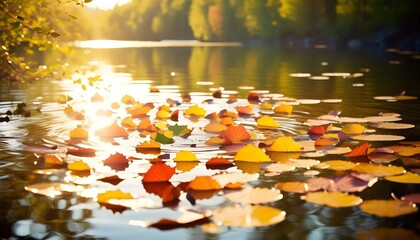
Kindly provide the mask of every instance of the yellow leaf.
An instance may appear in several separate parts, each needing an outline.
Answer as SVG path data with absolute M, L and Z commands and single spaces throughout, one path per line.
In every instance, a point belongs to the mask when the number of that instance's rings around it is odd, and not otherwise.
M 278 128 L 280 125 L 279 123 L 269 116 L 267 115 L 263 115 L 262 117 L 257 120 L 257 126 L 260 127 Z
M 309 191 L 309 187 L 307 183 L 305 182 L 296 181 L 292 181 L 290 182 L 281 182 L 276 184 L 276 187 L 281 190 L 287 192 L 301 193 L 305 193 Z
M 346 124 L 342 127 L 342 131 L 346 134 L 352 135 L 361 134 L 365 131 L 365 127 L 363 125 L 355 123 L 348 123 L 350 124 Z
M 185 150 L 185 151 L 178 152 L 176 156 L 173 160 L 174 161 L 199 161 L 199 160 L 194 153 Z
M 145 141 L 140 144 L 139 143 L 136 147 L 137 150 L 148 149 L 160 149 L 161 145 L 162 144 L 153 140 L 148 141 L 150 142 Z
M 171 117 L 171 112 L 167 111 L 163 109 L 159 110 L 156 114 L 156 118 L 159 119 L 166 119 Z
M 406 172 L 406 173 L 401 175 L 395 176 L 386 176 L 385 179 L 389 181 L 401 183 L 414 184 L 420 184 L 420 175 L 415 173 L 410 172 Z
M 226 126 L 230 125 L 234 125 L 232 126 L 236 125 L 232 117 L 223 117 L 220 122 L 220 124 L 222 124 Z
M 90 169 L 89 165 L 84 162 L 81 160 L 77 161 L 76 161 L 72 163 L 68 164 L 68 166 L 67 166 L 69 170 L 74 171 L 85 171 L 90 170 Z
M 204 116 L 206 114 L 206 110 L 205 112 L 204 108 L 199 107 L 196 103 L 196 105 L 191 106 L 186 110 L 185 111 L 185 115 L 191 115 L 200 116 Z
M 256 162 L 268 162 L 272 160 L 265 154 L 263 150 L 251 144 L 247 144 L 246 146 L 240 149 L 239 150 L 236 154 L 234 158 L 235 161 L 239 161 Z
M 308 202 L 326 206 L 339 208 L 340 207 L 350 207 L 359 205 L 363 201 L 360 197 L 340 192 L 310 192 L 305 196 L 305 200 Z
M 109 203 L 109 200 L 114 199 L 133 199 L 133 196 L 129 193 L 125 193 L 120 190 L 116 190 L 114 191 L 109 191 L 102 193 L 98 194 L 97 198 L 97 202 L 102 203 Z
M 88 138 L 88 131 L 84 129 L 83 128 L 78 126 L 78 127 L 70 131 L 70 135 L 69 133 L 71 139 L 84 139 Z
M 321 162 L 328 165 L 328 168 L 337 171 L 344 171 L 349 170 L 356 166 L 356 164 L 352 162 L 348 161 L 340 160 L 331 160 L 327 161 Z
M 274 108 L 274 112 L 277 113 L 284 113 L 291 114 L 293 109 L 293 106 L 292 105 L 282 104 Z
M 269 103 L 265 102 L 261 104 L 260 108 L 263 110 L 271 110 L 273 107 L 273 105 Z
M 132 118 L 130 117 L 126 117 L 121 121 L 121 125 L 125 127 L 136 127 L 136 124 L 134 123 Z
M 352 168 L 353 172 L 354 171 L 365 173 L 376 176 L 377 177 L 383 177 L 388 176 L 397 175 L 405 173 L 405 169 L 401 167 L 395 166 L 386 166 L 377 164 L 373 164 L 361 163 Z
M 283 152 L 300 152 L 301 150 L 301 146 L 297 143 L 295 142 L 291 136 L 282 136 L 280 137 L 279 137 L 274 141 L 272 145 L 266 148 L 268 151 Z
M 381 217 L 395 217 L 408 214 L 414 213 L 418 211 L 418 209 L 415 204 L 412 204 L 404 201 L 396 200 L 368 200 L 366 201 L 360 205 L 360 209 L 365 212 L 374 215 Z
M 121 98 L 121 102 L 125 104 L 134 104 L 136 102 L 134 98 L 131 96 L 129 95 L 125 95 Z
M 281 222 L 285 220 L 286 213 L 279 209 L 271 207 L 265 206 L 255 206 L 249 205 L 243 206 L 235 205 L 217 209 L 213 214 L 213 218 L 216 223 L 221 224 L 226 226 L 237 227 L 258 227 L 269 226 Z

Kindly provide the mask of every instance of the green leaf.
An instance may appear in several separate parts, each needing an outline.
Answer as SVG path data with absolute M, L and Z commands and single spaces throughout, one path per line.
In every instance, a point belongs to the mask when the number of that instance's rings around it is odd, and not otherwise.
M 56 32 L 51 32 L 48 34 L 55 38 L 60 37 L 60 36 L 61 35 Z
M 69 15 L 67 16 L 73 20 L 78 20 L 78 18 L 77 17 L 72 15 Z
M 21 16 L 17 16 L 17 19 L 21 21 L 24 21 L 24 18 Z

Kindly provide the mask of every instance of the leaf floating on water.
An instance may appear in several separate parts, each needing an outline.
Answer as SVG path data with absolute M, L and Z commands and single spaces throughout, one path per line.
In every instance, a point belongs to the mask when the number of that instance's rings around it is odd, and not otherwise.
M 371 145 L 366 142 L 356 147 L 349 153 L 344 155 L 344 156 L 349 157 L 355 157 L 366 156 L 369 148 Z
M 135 146 L 136 150 L 159 150 L 161 147 L 161 143 L 157 142 L 152 139 L 149 141 L 145 141 Z
M 363 201 L 360 197 L 340 192 L 311 192 L 304 196 L 304 199 L 308 202 L 321 205 L 326 205 L 326 206 L 338 208 L 343 207 L 349 207 L 356 206 L 362 203 Z
M 214 133 L 219 133 L 227 129 L 228 128 L 224 125 L 219 123 L 212 122 L 208 124 L 207 124 L 204 129 L 205 132 Z
M 398 157 L 391 149 L 387 148 L 377 148 L 367 154 L 368 158 L 373 162 L 378 163 L 388 163 L 398 159 Z
M 361 134 L 366 130 L 364 126 L 360 124 L 354 123 L 347 123 L 349 124 L 345 124 L 342 128 L 342 130 L 345 134 L 352 135 Z
M 133 199 L 133 197 L 131 194 L 123 192 L 120 190 L 116 190 L 114 191 L 108 191 L 97 195 L 97 202 L 100 203 L 110 203 L 108 202 L 112 199 Z
M 184 150 L 186 151 L 181 151 L 177 153 L 175 159 L 174 157 L 173 161 L 199 161 L 199 160 L 194 153 Z
M 307 183 L 298 181 L 292 181 L 290 182 L 281 182 L 276 184 L 276 188 L 277 188 L 283 191 L 288 192 L 301 193 L 305 193 L 309 191 L 309 187 Z
M 128 137 L 128 132 L 123 128 L 118 125 L 115 122 L 110 125 L 99 129 L 95 132 L 96 134 L 97 135 L 102 138 L 109 138 L 124 137 L 122 138 Z
M 362 141 L 399 141 L 405 139 L 405 137 L 404 136 L 392 135 L 386 135 L 374 134 L 371 134 L 367 135 L 358 135 L 351 137 L 352 139 Z
M 291 114 L 293 110 L 293 106 L 291 105 L 284 104 L 280 104 L 280 105 L 274 108 L 274 112 L 279 114 L 284 113 L 286 113 L 290 115 Z
M 271 146 L 267 147 L 267 151 L 282 152 L 300 152 L 301 150 L 301 146 L 297 143 L 295 142 L 291 136 L 281 136 L 276 139 Z
M 222 189 L 221 185 L 215 180 L 212 177 L 208 176 L 197 176 L 188 186 L 189 188 L 195 190 L 217 190 Z
M 69 169 L 67 170 L 74 171 L 89 171 L 90 169 L 89 165 L 84 162 L 85 161 L 80 160 L 78 161 L 76 161 L 68 164 L 67 168 Z
M 123 127 L 130 128 L 136 127 L 136 124 L 134 122 L 132 117 L 125 117 L 125 118 L 121 120 L 121 124 Z
M 137 225 L 144 225 L 162 230 L 169 230 L 179 228 L 184 228 L 193 227 L 198 225 L 208 223 L 209 221 L 209 217 L 212 215 L 208 213 L 201 213 L 190 211 L 186 210 L 188 211 L 183 211 L 181 216 L 176 219 L 170 219 L 164 218 L 156 222 L 152 223 L 147 223 L 141 222 Z M 138 222 L 134 221 L 131 221 L 131 224 L 135 224 Z
M 72 130 L 71 130 L 69 134 L 71 139 L 87 139 L 88 137 L 88 131 L 83 128 L 79 126 L 78 127 Z
M 397 217 L 403 215 L 414 213 L 418 211 L 418 209 L 415 204 L 404 202 L 406 201 L 394 200 L 366 200 L 360 205 L 360 209 L 365 212 L 369 214 L 375 215 L 379 217 Z
M 151 138 L 155 141 L 164 144 L 169 144 L 174 142 L 173 137 L 173 132 L 169 130 L 160 130 L 156 132 L 154 132 L 151 136 Z
M 409 172 L 403 173 L 405 174 L 394 176 L 386 176 L 385 179 L 389 181 L 400 183 L 413 184 L 420 184 L 420 175 L 416 173 Z
M 125 94 L 127 95 L 125 95 L 121 98 L 121 102 L 128 105 L 130 104 L 134 104 L 136 101 L 132 96 Z
M 225 194 L 224 197 L 229 200 L 237 203 L 246 204 L 262 204 L 277 201 L 283 198 L 283 196 L 278 189 L 260 188 L 247 187 L 247 188 L 242 189 L 237 191 Z
M 377 164 L 360 163 L 351 170 L 355 171 L 365 173 L 375 176 L 380 177 L 390 176 L 402 174 L 406 172 L 404 168 L 396 166 L 386 166 Z
M 257 125 L 258 127 L 269 128 L 277 128 L 281 125 L 279 123 L 269 116 L 267 115 L 263 115 L 262 117 L 257 120 Z
M 372 125 L 373 127 L 383 129 L 408 129 L 413 128 L 416 126 L 412 124 L 398 123 L 389 123 L 385 122 L 387 123 L 379 123 Z
M 112 169 L 121 171 L 128 167 L 129 160 L 122 154 L 117 152 L 117 153 L 111 155 L 106 159 L 104 160 L 104 164 L 111 167 Z
M 213 220 L 217 223 L 225 226 L 238 227 L 261 227 L 273 225 L 280 222 L 284 221 L 286 216 L 286 212 L 272 207 L 266 206 L 257 206 L 249 205 L 243 206 L 235 205 L 217 209 L 213 214 Z
M 142 181 L 145 182 L 167 182 L 175 173 L 175 168 L 171 167 L 166 164 L 162 162 L 160 163 L 156 163 L 152 165 L 149 169 L 144 175 Z
M 91 148 L 68 148 L 67 150 L 67 154 L 71 155 L 80 156 L 88 157 L 92 157 L 96 155 L 96 150 Z
M 329 169 L 331 169 L 337 171 L 346 171 L 351 169 L 356 166 L 356 164 L 352 162 L 348 161 L 340 160 L 327 160 L 329 161 L 324 161 L 321 163 L 327 164 Z
M 225 140 L 225 144 L 236 144 L 240 143 L 244 140 L 246 140 L 250 139 L 250 135 L 243 125 L 241 124 L 240 124 L 237 126 L 229 125 L 225 131 L 221 132 L 220 137 Z
M 206 167 L 209 169 L 226 169 L 234 166 L 232 162 L 231 163 L 228 159 L 221 157 L 214 157 L 207 161 L 206 163 Z
M 144 118 L 137 126 L 137 130 L 141 131 L 142 130 L 153 132 L 158 130 L 157 129 L 156 126 L 152 124 L 149 118 Z
M 172 126 L 169 126 L 168 130 L 172 131 L 175 136 L 185 137 L 191 134 L 192 130 L 193 129 L 189 129 L 186 125 L 180 125 L 176 124 Z
M 256 162 L 268 162 L 272 160 L 265 154 L 263 150 L 251 144 L 247 144 L 247 145 L 240 149 L 239 150 L 236 154 L 234 158 L 235 161 Z
M 200 107 L 196 104 L 197 105 L 194 105 L 190 107 L 186 110 L 185 110 L 184 114 L 187 115 L 191 115 L 198 116 L 200 117 L 205 116 L 206 112 L 204 108 Z

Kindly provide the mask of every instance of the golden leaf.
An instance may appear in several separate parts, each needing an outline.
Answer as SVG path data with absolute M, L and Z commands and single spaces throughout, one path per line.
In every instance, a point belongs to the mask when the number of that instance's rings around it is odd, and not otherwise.
M 328 165 L 328 168 L 337 171 L 344 171 L 349 170 L 356 166 L 356 164 L 352 162 L 348 161 L 340 160 L 329 160 L 327 161 L 321 162 Z
M 188 186 L 188 187 L 194 190 L 217 190 L 222 188 L 220 184 L 210 176 L 197 176 Z
M 367 213 L 381 217 L 395 217 L 408 214 L 414 213 L 418 211 L 418 209 L 415 204 L 412 204 L 404 201 L 396 200 L 367 200 L 361 204 L 360 207 L 361 210 Z
M 213 218 L 216 223 L 221 224 L 226 226 L 237 227 L 258 227 L 269 226 L 281 222 L 285 220 L 286 213 L 282 210 L 271 207 L 265 206 L 257 206 L 247 205 L 243 207 L 237 205 L 221 208 L 217 209 L 213 214 Z
M 187 115 L 203 116 L 207 113 L 206 112 L 203 108 L 199 107 L 196 103 L 196 105 L 191 106 L 186 110 L 185 110 L 184 114 Z
M 267 115 L 263 115 L 262 117 L 257 120 L 257 126 L 260 127 L 277 128 L 281 125 L 271 117 Z
M 394 176 L 386 176 L 385 179 L 389 181 L 401 183 L 412 184 L 420 184 L 420 175 L 416 173 L 408 172 L 405 173 L 405 174 Z
M 301 146 L 297 143 L 295 142 L 291 136 L 281 136 L 276 139 L 271 146 L 267 147 L 267 151 L 282 152 L 300 152 L 301 150 Z
M 79 126 L 78 127 L 70 131 L 70 135 L 69 133 L 71 139 L 87 139 L 88 137 L 88 131 Z
M 236 154 L 234 158 L 235 161 L 258 162 L 268 162 L 272 160 L 265 154 L 263 150 L 251 144 L 247 144 L 246 146 L 240 149 L 239 150 Z
M 174 161 L 199 161 L 195 154 L 189 151 L 183 150 L 185 151 L 178 152 L 173 160 Z
M 228 128 L 224 125 L 219 123 L 210 122 L 212 123 L 207 124 L 204 129 L 205 132 L 215 133 L 219 133 L 227 129 Z
M 89 165 L 84 162 L 85 161 L 80 160 L 78 161 L 76 161 L 72 163 L 68 164 L 67 168 L 72 171 L 85 171 L 90 170 L 90 169 Z
M 365 131 L 365 127 L 363 125 L 355 123 L 347 123 L 349 124 L 345 124 L 342 128 L 342 130 L 345 134 L 354 135 L 361 134 Z
M 233 192 L 225 194 L 224 197 L 229 200 L 235 202 L 243 204 L 261 204 L 273 202 L 282 199 L 282 195 L 278 189 L 260 188 L 247 187 L 238 191 Z
M 293 106 L 292 105 L 282 104 L 274 108 L 274 112 L 277 113 L 284 113 L 291 114 L 293 109 Z
M 97 202 L 102 203 L 109 203 L 109 200 L 114 199 L 133 199 L 133 196 L 129 193 L 125 193 L 120 190 L 116 190 L 114 191 L 108 191 L 97 195 Z
M 363 200 L 359 197 L 357 196 L 339 192 L 310 192 L 305 196 L 305 200 L 308 202 L 321 205 L 325 205 L 331 207 L 339 208 L 340 207 L 350 207 L 359 205 Z
M 379 177 L 381 177 L 397 175 L 405 173 L 405 169 L 401 167 L 395 166 L 387 166 L 376 164 L 361 163 L 352 168 L 353 172 L 354 171 L 365 173 Z

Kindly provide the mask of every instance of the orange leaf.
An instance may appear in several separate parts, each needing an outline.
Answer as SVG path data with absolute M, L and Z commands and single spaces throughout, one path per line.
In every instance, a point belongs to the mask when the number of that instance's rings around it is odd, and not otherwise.
M 105 161 L 104 159 L 104 164 L 111 167 L 112 169 L 117 170 L 124 170 L 127 166 L 128 168 L 128 163 L 129 161 L 124 155 L 117 152 L 117 153 L 114 154 L 109 156 Z
M 137 124 L 137 130 L 141 130 L 140 131 L 144 130 L 152 132 L 156 131 L 157 129 L 151 122 L 149 118 L 144 118 L 139 124 L 138 126 Z
M 125 117 L 125 118 L 121 120 L 121 125 L 128 128 L 130 127 L 134 127 L 137 125 L 132 121 L 134 120 L 130 117 Z
M 175 168 L 173 168 L 169 166 L 162 162 L 163 163 L 157 163 L 152 165 L 146 173 L 145 173 L 142 181 L 145 182 L 164 182 L 169 181 L 169 179 L 173 176 L 175 172 Z
M 229 125 L 226 130 L 221 133 L 220 136 L 220 137 L 224 139 L 226 144 L 230 144 L 241 143 L 241 141 L 250 139 L 250 135 L 242 124 L 237 125 L 239 126 L 235 126 Z
M 173 160 L 176 161 L 197 161 L 199 160 L 194 153 L 185 150 L 185 151 L 178 152 L 176 156 Z
M 366 142 L 362 144 L 353 149 L 350 153 L 344 155 L 344 156 L 349 157 L 355 157 L 366 156 L 369 148 L 370 146 L 371 145 Z
M 176 201 L 179 199 L 180 194 L 180 190 L 178 187 L 176 188 L 169 182 L 144 182 L 143 185 L 144 189 L 149 193 L 154 194 L 162 198 L 162 203 L 164 204 Z
M 237 111 L 239 115 L 252 115 L 253 113 L 253 109 L 249 106 L 239 106 L 235 108 Z
M 67 154 L 78 156 L 82 156 L 89 157 L 95 156 L 95 150 L 90 148 L 76 148 L 78 149 L 72 148 L 68 148 L 67 150 Z
M 282 104 L 274 108 L 274 112 L 277 113 L 284 113 L 291 114 L 293 109 L 293 106 L 292 105 Z
M 78 127 L 70 131 L 70 135 L 69 133 L 71 139 L 87 139 L 88 137 L 88 131 L 79 126 Z
M 160 149 L 161 145 L 160 143 L 153 140 L 148 141 L 150 142 L 145 141 L 140 144 L 139 144 L 136 146 L 136 150 L 147 150 L 156 149 Z
M 198 176 L 189 184 L 189 188 L 195 190 L 217 190 L 222 188 L 218 182 L 212 178 L 208 176 Z
M 133 197 L 131 194 L 122 192 L 121 190 L 118 190 L 114 191 L 108 191 L 97 195 L 97 202 L 102 203 L 109 203 L 109 200 L 114 199 L 133 199 Z
M 224 144 L 225 142 L 225 140 L 221 138 L 216 137 L 212 137 L 208 139 L 205 143 L 207 145 L 213 146 L 218 145 Z
M 221 157 L 214 157 L 207 161 L 206 163 L 206 167 L 209 169 L 226 169 L 233 166 L 233 165 L 228 159 Z
M 128 137 L 128 132 L 123 128 L 119 126 L 118 126 L 115 122 L 110 125 L 99 129 L 96 131 L 96 135 L 103 138 L 125 137 Z
M 77 161 L 76 161 L 72 163 L 68 164 L 67 168 L 72 171 L 86 171 L 90 170 L 90 169 L 89 165 L 84 162 L 81 160 Z
M 215 133 L 219 133 L 227 129 L 228 128 L 224 125 L 219 123 L 210 122 L 212 123 L 207 124 L 204 129 L 205 132 Z

